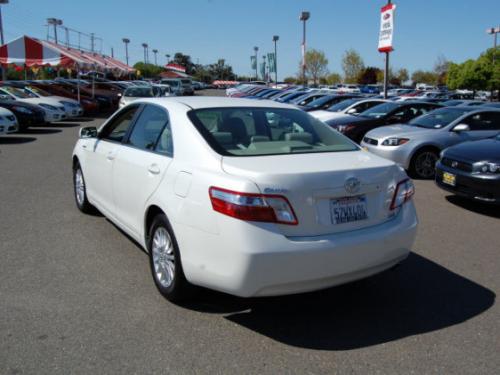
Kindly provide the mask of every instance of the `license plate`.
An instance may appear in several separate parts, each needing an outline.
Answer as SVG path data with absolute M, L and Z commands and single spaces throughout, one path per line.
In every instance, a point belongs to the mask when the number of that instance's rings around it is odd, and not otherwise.
M 367 211 L 366 197 L 364 196 L 347 197 L 332 199 L 330 201 L 330 206 L 331 220 L 332 224 L 340 224 L 364 220 L 368 218 Z
M 451 186 L 455 186 L 456 184 L 456 175 L 446 172 L 444 172 L 443 175 L 442 180 L 444 184 L 447 184 Z

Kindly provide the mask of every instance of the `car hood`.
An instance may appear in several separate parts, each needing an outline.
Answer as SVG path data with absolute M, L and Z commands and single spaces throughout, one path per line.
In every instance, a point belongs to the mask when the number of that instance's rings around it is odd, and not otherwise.
M 486 161 L 491 161 L 500 162 L 500 140 L 491 138 L 482 140 L 465 142 L 449 148 L 444 153 L 445 157 L 454 158 L 460 160 L 466 160 L 471 162 Z
M 393 136 L 402 137 L 409 137 L 416 135 L 422 136 L 426 134 L 436 134 L 436 129 L 428 129 L 412 126 L 401 124 L 397 124 L 395 125 L 385 126 L 373 129 L 367 133 L 368 137 L 376 139 L 381 139 Z
M 11 109 L 16 106 L 26 108 L 31 110 L 34 112 L 43 112 L 43 109 L 35 104 L 32 104 L 25 102 L 17 100 L 9 100 L 7 101 L 1 101 L 0 103 L 0 107 Z

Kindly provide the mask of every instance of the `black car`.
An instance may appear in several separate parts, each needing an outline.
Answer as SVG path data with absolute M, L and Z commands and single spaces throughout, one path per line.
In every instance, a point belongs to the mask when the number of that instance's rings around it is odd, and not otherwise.
M 436 165 L 436 171 L 435 180 L 437 185 L 443 189 L 462 196 L 487 203 L 500 204 L 500 132 L 496 137 L 477 141 L 466 142 L 446 149 L 441 154 L 441 158 Z
M 336 94 L 334 95 L 327 95 L 313 101 L 304 106 L 300 106 L 300 108 L 307 112 L 318 110 L 325 110 L 336 104 L 340 102 L 349 99 L 362 97 L 359 95 L 340 95 Z
M 28 127 L 36 125 L 41 125 L 45 123 L 45 113 L 42 109 L 35 105 L 19 101 L 9 100 L 0 100 L 0 106 L 9 110 L 14 113 L 18 121 L 19 127 L 19 131 L 25 131 Z
M 429 103 L 421 101 L 400 101 L 398 102 L 389 102 L 377 105 L 366 110 L 355 116 L 343 117 L 326 121 L 326 123 L 356 142 L 360 143 L 366 133 L 375 128 L 387 125 L 396 124 L 404 124 L 416 117 L 443 106 L 436 103 Z

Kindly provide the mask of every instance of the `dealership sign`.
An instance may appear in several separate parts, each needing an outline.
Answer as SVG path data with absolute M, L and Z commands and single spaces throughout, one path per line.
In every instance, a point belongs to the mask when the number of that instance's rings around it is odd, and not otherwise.
M 393 42 L 394 20 L 394 12 L 396 5 L 391 3 L 381 8 L 380 30 L 378 48 L 379 52 L 391 52 L 393 49 L 392 40 Z

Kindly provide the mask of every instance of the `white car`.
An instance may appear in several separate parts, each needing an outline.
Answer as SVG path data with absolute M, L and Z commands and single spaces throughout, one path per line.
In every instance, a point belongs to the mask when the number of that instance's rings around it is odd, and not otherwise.
M 130 87 L 125 90 L 122 94 L 118 94 L 120 95 L 119 108 L 121 108 L 135 100 L 145 98 L 161 97 L 165 97 L 172 96 L 172 90 L 170 86 L 165 84 L 155 84 L 150 86 L 140 86 Z
M 23 90 L 13 87 L 7 86 L 2 86 L 0 89 L 0 99 L 6 99 L 15 100 L 32 104 L 37 105 L 43 109 L 45 113 L 45 122 L 51 122 L 60 121 L 66 118 L 67 116 L 63 105 L 54 99 L 48 98 L 35 98 L 30 95 L 26 94 Z
M 0 135 L 3 135 L 13 133 L 18 131 L 18 124 L 17 119 L 13 113 L 7 109 L 0 107 Z
M 84 112 L 83 108 L 78 101 L 70 98 L 59 96 L 53 95 L 37 87 L 31 86 L 26 86 L 22 89 L 28 95 L 35 98 L 52 99 L 63 105 L 68 118 L 82 116 Z
M 367 277 L 393 267 L 408 256 L 417 230 L 417 217 L 412 198 L 415 188 L 402 169 L 392 162 L 366 152 L 347 138 L 306 113 L 291 106 L 269 101 L 208 97 L 139 99 L 119 110 L 99 128 L 82 128 L 73 152 L 74 190 L 76 203 L 81 212 L 89 212 L 95 207 L 149 252 L 153 278 L 160 292 L 171 300 L 184 298 L 191 285 L 197 285 L 244 297 L 280 295 L 317 290 Z
M 325 122 L 334 119 L 338 119 L 347 117 L 358 114 L 372 107 L 381 104 L 387 101 L 383 99 L 371 99 L 353 98 L 344 100 L 333 105 L 326 110 L 318 110 L 309 112 L 309 114 L 318 119 Z

